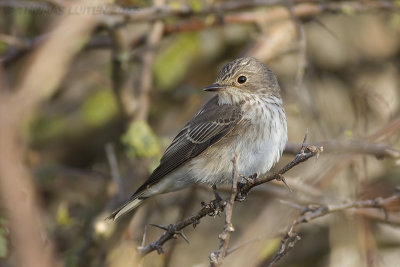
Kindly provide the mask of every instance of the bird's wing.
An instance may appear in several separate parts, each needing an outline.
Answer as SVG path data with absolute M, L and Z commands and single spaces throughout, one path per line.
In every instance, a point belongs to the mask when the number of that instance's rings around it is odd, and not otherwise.
M 218 97 L 216 96 L 208 102 L 205 105 L 199 112 L 181 131 L 174 139 L 172 143 L 167 149 L 161 159 L 160 164 L 154 171 L 147 181 L 133 194 L 132 198 L 140 197 L 140 194 L 147 188 L 153 184 L 157 183 L 163 177 L 190 159 L 195 157 L 222 138 L 234 128 L 242 118 L 242 113 L 239 105 L 218 105 Z

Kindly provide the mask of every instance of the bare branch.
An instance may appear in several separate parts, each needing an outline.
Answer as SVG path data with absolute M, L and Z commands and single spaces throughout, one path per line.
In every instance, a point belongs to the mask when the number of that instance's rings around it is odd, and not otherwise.
M 139 107 L 137 111 L 135 120 L 146 120 L 148 111 L 149 103 L 149 94 L 152 87 L 153 76 L 152 75 L 152 70 L 154 58 L 154 51 L 161 39 L 163 35 L 164 29 L 164 23 L 161 21 L 156 21 L 152 26 L 150 33 L 147 38 L 147 44 L 148 48 L 144 53 L 142 58 L 143 62 L 142 73 L 141 78 L 140 93 L 138 98 L 139 100 Z M 165 2 L 162 0 L 154 0 L 155 4 L 154 7 L 157 7 L 163 4 Z
M 237 155 L 235 155 L 232 160 L 233 165 L 232 174 L 232 187 L 230 197 L 227 203 L 225 213 L 226 217 L 223 231 L 219 236 L 220 242 L 219 247 L 217 251 L 211 253 L 209 257 L 211 266 L 221 266 L 224 258 L 227 254 L 230 237 L 231 233 L 235 230 L 232 224 L 232 219 L 233 207 L 237 193 L 237 186 L 238 178 L 236 161 L 237 159 Z
M 317 142 L 307 145 L 312 146 L 320 146 L 324 147 L 324 153 L 352 153 L 367 154 L 375 156 L 378 158 L 390 157 L 393 158 L 400 158 L 400 150 L 392 147 L 388 145 L 380 143 L 376 143 L 366 140 L 328 140 L 330 141 Z M 291 154 L 295 154 L 299 151 L 300 147 L 297 143 L 287 143 L 284 153 Z
M 214 200 L 207 204 L 202 203 L 203 207 L 195 214 L 173 225 L 168 226 L 168 230 L 160 237 L 155 241 L 148 245 L 139 247 L 137 252 L 142 256 L 144 256 L 152 251 L 156 250 L 160 253 L 162 253 L 162 245 L 169 240 L 176 237 L 177 234 L 184 228 L 192 224 L 194 228 L 200 223 L 200 219 L 208 215 L 215 215 L 216 211 L 220 211 L 224 209 L 225 205 L 225 201 L 221 200 L 220 201 Z
M 122 186 L 121 179 L 119 171 L 118 164 L 115 153 L 113 144 L 111 143 L 107 143 L 105 147 L 107 158 L 110 168 L 111 176 L 114 182 L 117 186 L 117 194 L 119 195 L 122 191 Z
M 268 265 L 269 267 L 274 265 L 277 262 L 285 255 L 286 255 L 291 248 L 301 239 L 299 235 L 294 231 L 294 227 L 302 223 L 306 223 L 317 218 L 324 216 L 331 213 L 342 211 L 350 209 L 363 209 L 367 208 L 382 209 L 385 213 L 386 221 L 390 221 L 389 215 L 386 211 L 389 207 L 394 205 L 399 206 L 400 204 L 400 195 L 398 191 L 394 194 L 386 198 L 378 198 L 370 200 L 359 200 L 340 204 L 330 205 L 313 205 L 303 206 L 296 204 L 289 203 L 290 206 L 301 209 L 302 212 L 300 216 L 296 218 L 289 228 L 288 232 L 285 235 L 282 239 L 280 247 Z
M 118 27 L 110 30 L 110 35 L 112 39 L 112 66 L 111 79 L 114 93 L 118 102 L 118 106 L 120 111 L 121 116 L 124 121 L 128 121 L 133 114 L 137 108 L 137 102 L 133 95 L 132 90 L 131 76 L 130 51 L 130 46 L 129 41 L 127 37 L 127 32 L 126 28 L 122 27 Z

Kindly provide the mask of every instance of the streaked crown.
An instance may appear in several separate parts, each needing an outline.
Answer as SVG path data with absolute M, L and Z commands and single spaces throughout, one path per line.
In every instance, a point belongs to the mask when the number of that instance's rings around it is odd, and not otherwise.
M 274 73 L 261 62 L 254 58 L 250 57 L 242 57 L 244 58 L 239 58 L 225 65 L 220 71 L 216 79 L 215 83 L 205 88 L 206 91 L 215 91 L 226 94 L 226 93 L 235 95 L 243 93 L 260 94 L 268 94 L 279 95 L 280 89 L 275 76 Z

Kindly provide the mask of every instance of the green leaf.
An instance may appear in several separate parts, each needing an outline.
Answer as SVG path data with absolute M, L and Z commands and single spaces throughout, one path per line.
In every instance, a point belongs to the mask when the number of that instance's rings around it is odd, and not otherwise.
M 155 156 L 159 153 L 160 149 L 159 143 L 157 138 L 148 124 L 144 121 L 136 121 L 131 123 L 128 129 L 124 135 L 123 135 L 121 140 L 124 145 L 127 146 L 128 151 L 127 152 L 129 157 L 151 157 Z
M 72 220 L 69 214 L 68 205 L 65 203 L 61 203 L 58 208 L 57 211 L 57 217 L 56 215 L 57 224 L 61 226 L 68 227 L 72 225 Z
M 354 9 L 351 5 L 345 5 L 347 4 L 343 5 L 341 9 L 342 13 L 343 13 L 347 15 L 351 16 L 355 14 L 355 10 Z
M 163 90 L 167 90 L 178 84 L 184 77 L 193 59 L 198 55 L 199 47 L 198 37 L 197 33 L 187 33 L 179 35 L 170 43 L 168 47 L 159 54 L 156 57 L 153 69 L 157 87 Z
M 111 118 L 115 116 L 117 112 L 117 105 L 113 93 L 109 89 L 104 89 L 95 92 L 91 95 L 89 97 L 83 104 L 81 108 L 81 114 L 84 122 L 90 126 L 96 127 L 101 126 L 108 122 Z
M 8 245 L 7 234 L 8 234 L 6 230 L 0 226 L 0 258 L 3 258 L 7 257 L 8 251 Z
M 192 1 L 188 1 L 188 4 L 191 8 L 194 13 L 196 13 L 200 12 L 203 8 L 203 3 L 201 1 L 197 0 L 190 0 Z
M 61 116 L 55 116 L 53 117 L 39 117 L 33 122 L 32 127 L 32 138 L 35 140 L 44 140 L 54 138 L 61 135 L 66 129 L 66 123 L 65 119 Z

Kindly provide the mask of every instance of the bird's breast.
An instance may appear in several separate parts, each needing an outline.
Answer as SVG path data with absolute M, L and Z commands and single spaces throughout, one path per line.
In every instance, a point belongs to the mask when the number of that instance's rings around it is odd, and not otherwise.
M 243 106 L 243 120 L 229 133 L 218 142 L 211 146 L 191 162 L 191 169 L 197 182 L 211 184 L 225 182 L 230 182 L 232 178 L 232 164 L 231 160 L 236 153 L 237 156 L 236 164 L 238 174 L 249 176 L 255 173 L 262 174 L 270 170 L 275 163 L 279 160 L 287 140 L 287 133 L 286 120 L 284 112 L 280 101 L 277 105 L 262 101 L 256 101 Z

